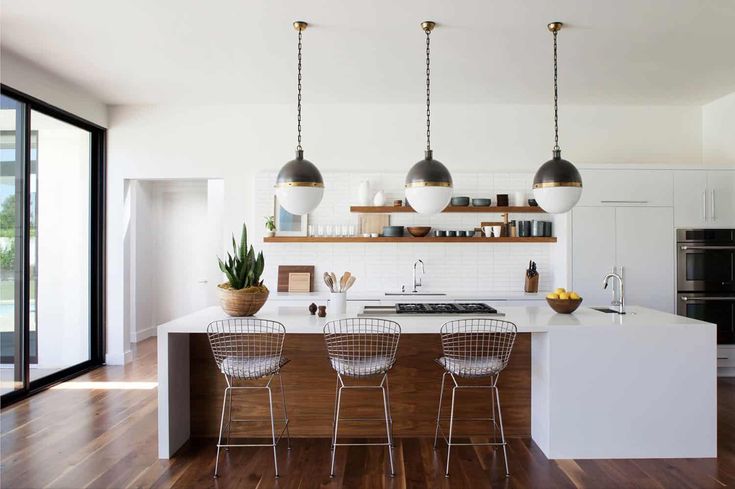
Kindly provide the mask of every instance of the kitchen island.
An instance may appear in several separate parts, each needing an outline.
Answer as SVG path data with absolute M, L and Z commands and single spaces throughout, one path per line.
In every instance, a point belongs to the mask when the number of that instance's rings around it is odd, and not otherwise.
M 510 362 L 499 383 L 507 435 L 532 438 L 548 458 L 716 458 L 716 325 L 639 307 L 629 307 L 626 315 L 610 314 L 583 307 L 571 315 L 556 314 L 545 305 L 502 308 L 503 318 L 516 324 L 519 334 Z M 205 333 L 209 322 L 227 317 L 219 307 L 211 307 L 158 326 L 158 433 L 160 458 L 169 458 L 192 436 L 216 436 L 224 383 L 214 364 Z M 270 302 L 256 317 L 283 322 L 287 331 L 283 354 L 292 361 L 283 368 L 292 437 L 330 437 L 335 378 L 327 359 L 322 334 L 325 321 L 358 315 L 363 308 L 352 304 L 345 315 L 312 316 L 302 307 L 282 307 Z M 401 323 L 402 331 L 397 362 L 390 376 L 395 436 L 432 436 L 442 371 L 433 363 L 441 350 L 438 332 L 442 324 L 461 315 L 388 315 L 384 317 Z M 473 415 L 490 406 L 475 393 L 458 403 Z M 381 436 L 381 426 L 359 426 L 345 430 L 347 436 Z M 357 400 L 344 406 L 369 416 L 374 403 Z M 240 408 L 251 416 L 265 415 L 263 400 Z M 261 436 L 256 427 L 250 436 Z

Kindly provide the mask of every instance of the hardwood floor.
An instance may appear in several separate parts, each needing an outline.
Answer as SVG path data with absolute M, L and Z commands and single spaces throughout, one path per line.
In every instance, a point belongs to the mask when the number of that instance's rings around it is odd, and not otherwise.
M 329 479 L 329 442 L 325 439 L 294 439 L 291 452 L 282 444 L 278 451 L 282 478 L 274 480 L 271 449 L 233 449 L 222 454 L 220 479 L 212 480 L 215 449 L 212 439 L 192 440 L 173 460 L 158 460 L 156 440 L 156 362 L 155 339 L 139 343 L 133 364 L 122 367 L 104 367 L 3 410 L 0 416 L 1 436 L 0 443 L 0 485 L 4 488 L 261 488 L 473 488 L 712 488 L 735 487 L 735 379 L 720 379 L 718 386 L 718 412 L 719 458 L 690 460 L 571 460 L 549 461 L 529 438 L 510 440 L 509 451 L 511 478 L 503 477 L 501 453 L 485 447 L 460 447 L 453 450 L 451 479 L 443 477 L 444 446 L 434 452 L 429 438 L 400 438 L 396 446 L 397 476 L 388 478 L 386 451 L 381 447 L 355 447 L 339 449 L 337 453 L 337 477 Z

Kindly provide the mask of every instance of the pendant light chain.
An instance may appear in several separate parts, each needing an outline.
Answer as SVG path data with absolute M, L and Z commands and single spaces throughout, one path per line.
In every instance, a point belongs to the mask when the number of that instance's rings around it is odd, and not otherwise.
M 302 78 L 302 30 L 298 30 L 298 62 L 297 69 L 298 73 L 297 80 L 297 89 L 298 93 L 297 98 L 297 131 L 298 135 L 297 140 L 297 150 L 302 151 L 301 140 L 301 113 L 302 91 L 302 86 L 301 82 Z
M 559 151 L 560 149 L 558 142 L 559 142 L 558 116 L 558 74 L 557 51 L 557 39 L 558 31 L 553 31 L 553 52 L 554 74 L 554 114 L 555 136 L 555 142 L 554 151 Z
M 426 29 L 426 77 L 426 150 L 431 152 L 430 135 L 430 33 L 431 33 L 430 29 Z

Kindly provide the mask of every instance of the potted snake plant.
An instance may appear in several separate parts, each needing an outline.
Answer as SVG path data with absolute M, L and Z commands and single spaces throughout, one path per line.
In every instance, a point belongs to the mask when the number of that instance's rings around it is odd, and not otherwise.
M 220 269 L 227 278 L 227 282 L 218 285 L 221 308 L 229 315 L 234 316 L 252 316 L 260 310 L 269 296 L 269 290 L 263 283 L 261 276 L 264 270 L 264 258 L 261 250 L 256 257 L 252 244 L 248 250 L 247 241 L 247 227 L 243 224 L 241 239 L 238 246 L 233 234 L 232 241 L 233 250 L 232 254 L 228 251 L 226 260 L 218 259 Z

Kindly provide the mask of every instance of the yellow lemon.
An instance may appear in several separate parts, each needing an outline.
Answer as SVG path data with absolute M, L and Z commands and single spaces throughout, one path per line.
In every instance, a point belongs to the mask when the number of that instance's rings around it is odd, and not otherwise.
M 565 288 L 557 288 L 556 290 L 555 288 L 555 293 L 557 294 L 561 294 L 566 292 Z
M 559 299 L 559 294 L 555 293 L 549 293 L 546 297 L 549 299 Z
M 575 300 L 577 300 L 581 298 L 576 292 L 572 292 L 569 294 L 569 298 Z
M 566 300 L 570 299 L 570 295 L 568 293 L 564 292 L 559 294 L 559 299 Z

